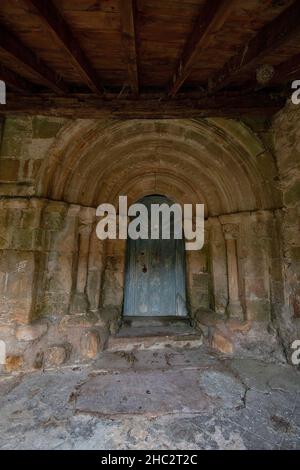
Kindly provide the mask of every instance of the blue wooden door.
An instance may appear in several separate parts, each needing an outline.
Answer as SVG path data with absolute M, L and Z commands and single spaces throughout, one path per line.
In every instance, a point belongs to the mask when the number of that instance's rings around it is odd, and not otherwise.
M 127 244 L 127 251 L 124 300 L 124 306 L 123 313 L 127 316 L 186 316 L 187 312 L 186 305 L 185 262 L 184 239 L 174 239 L 173 234 L 173 228 L 171 224 L 171 239 L 163 240 L 160 233 L 160 239 L 143 239 L 133 240 L 128 237 Z M 149 196 L 142 199 L 139 203 L 143 203 L 148 209 L 150 220 L 150 207 L 152 203 L 160 204 L 164 203 L 171 204 L 173 203 L 163 196 Z

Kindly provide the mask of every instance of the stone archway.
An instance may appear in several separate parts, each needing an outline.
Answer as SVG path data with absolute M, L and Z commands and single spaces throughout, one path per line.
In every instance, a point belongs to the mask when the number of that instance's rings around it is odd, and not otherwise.
M 242 123 L 233 120 L 217 119 L 192 120 L 100 121 L 95 120 L 77 121 L 66 126 L 61 132 L 42 165 L 36 177 L 37 194 L 43 197 L 91 207 L 95 207 L 102 202 L 116 203 L 119 194 L 128 194 L 129 204 L 147 194 L 163 194 L 179 202 L 205 203 L 207 216 L 217 216 L 223 214 L 274 208 L 280 205 L 280 195 L 273 179 L 277 172 L 273 158 L 253 132 Z
M 229 313 L 234 303 L 238 318 L 270 318 L 271 292 L 268 268 L 272 256 L 276 257 L 268 243 L 267 233 L 277 228 L 273 210 L 281 206 L 281 196 L 276 183 L 277 170 L 273 157 L 256 135 L 243 123 L 231 119 L 211 118 L 195 120 L 131 120 L 125 121 L 87 120 L 68 123 L 58 136 L 37 174 L 37 194 L 49 200 L 61 201 L 70 206 L 69 214 L 77 212 L 76 217 L 70 216 L 70 223 L 80 234 L 80 247 L 75 242 L 75 268 L 69 276 L 68 295 L 76 299 L 86 296 L 91 310 L 96 312 L 99 307 L 113 307 L 121 310 L 123 301 L 125 270 L 125 244 L 121 241 L 110 241 L 100 246 L 94 238 L 95 209 L 99 204 L 107 202 L 117 205 L 119 195 L 127 195 L 129 205 L 147 195 L 163 194 L 177 203 L 203 203 L 205 207 L 206 226 L 205 245 L 201 252 L 187 253 L 187 289 L 189 308 L 193 313 L 200 309 L 211 309 L 222 315 Z M 236 287 L 234 291 L 230 282 L 233 274 Z M 74 287 L 80 289 L 79 296 L 73 294 Z M 263 229 L 258 233 L 259 243 L 256 234 L 258 224 Z M 75 305 L 75 311 L 82 309 L 82 303 Z M 252 268 L 255 264 L 255 277 Z
M 195 120 L 78 120 L 67 122 L 41 152 L 41 142 L 37 138 L 40 160 L 34 164 L 35 172 L 26 193 L 26 198 L 13 197 L 0 201 L 5 220 L 14 220 L 14 234 L 3 241 L 9 254 L 1 260 L 3 273 L 12 273 L 4 288 L 2 316 L 10 322 L 27 323 L 38 322 L 37 331 L 47 331 L 40 343 L 34 343 L 35 352 L 28 350 L 30 358 L 47 347 L 48 337 L 66 343 L 66 358 L 71 350 L 74 358 L 81 348 L 81 337 L 87 328 L 94 344 L 98 344 L 97 328 L 104 336 L 116 332 L 121 318 L 124 290 L 126 245 L 124 240 L 99 241 L 95 233 L 97 205 L 109 202 L 116 207 L 120 195 L 128 195 L 128 205 L 148 195 L 163 194 L 175 203 L 205 204 L 205 243 L 202 251 L 186 252 L 186 276 L 188 309 L 194 325 L 203 311 L 214 312 L 225 321 L 232 313 L 240 322 L 269 322 L 277 293 L 272 278 L 280 276 L 279 237 L 278 226 L 282 201 L 277 182 L 277 171 L 274 157 L 259 138 L 244 123 L 228 119 L 211 118 Z M 23 223 L 28 219 L 33 229 L 25 229 Z M 43 323 L 49 322 L 49 332 Z M 8 293 L 17 292 L 18 298 Z

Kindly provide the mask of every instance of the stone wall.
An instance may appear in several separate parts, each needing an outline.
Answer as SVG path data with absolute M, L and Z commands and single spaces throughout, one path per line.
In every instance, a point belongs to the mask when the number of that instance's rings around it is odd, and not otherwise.
M 81 120 L 73 121 L 43 117 L 8 119 L 3 123 L 0 161 L 0 336 L 7 344 L 7 370 L 55 366 L 62 363 L 73 363 L 94 358 L 105 346 L 108 335 L 118 331 L 122 310 L 126 253 L 126 241 L 98 241 L 95 231 L 95 209 L 100 202 L 115 202 L 118 194 L 128 194 L 131 203 L 147 194 L 162 193 L 177 202 L 206 203 L 205 246 L 200 252 L 186 252 L 187 293 L 189 312 L 195 326 L 202 328 L 210 344 L 226 352 L 233 352 L 240 344 L 251 353 L 265 353 L 278 357 L 274 352 L 282 343 L 287 356 L 291 340 L 297 336 L 299 309 L 299 147 L 300 137 L 297 128 L 298 113 L 290 106 L 274 119 L 273 127 L 257 121 L 246 124 L 224 119 L 194 120 L 113 122 Z
M 282 235 L 283 279 L 284 277 L 284 299 L 281 310 L 278 313 L 278 323 L 286 349 L 288 349 L 292 341 L 300 338 L 300 129 L 299 125 L 300 115 L 300 107 L 290 103 L 275 118 L 273 124 L 273 143 L 277 161 L 281 187 L 283 195 L 283 210 L 278 221 L 278 225 Z
M 50 366 L 67 361 L 80 361 L 96 356 L 105 346 L 107 337 L 118 330 L 123 302 L 126 254 L 126 242 L 122 240 L 109 240 L 102 242 L 97 239 L 95 209 L 32 197 L 2 199 L 0 208 L 2 240 L 0 262 L 0 312 L 1 336 L 9 345 L 8 356 L 20 356 L 24 367 Z M 195 325 L 203 329 L 203 314 L 215 311 L 224 323 L 230 317 L 241 324 L 263 322 L 266 326 L 272 321 L 272 305 L 277 301 L 278 291 L 273 285 L 280 273 L 278 262 L 276 222 L 276 212 L 262 211 L 209 218 L 206 222 L 206 233 L 204 250 L 186 253 L 187 291 L 189 311 Z M 230 290 L 230 281 L 234 287 Z
M 55 365 L 69 359 L 74 361 L 88 357 L 95 357 L 104 346 L 112 323 L 117 320 L 114 312 L 105 317 L 98 315 L 101 305 L 101 280 L 103 273 L 103 243 L 95 237 L 95 209 L 42 199 L 32 198 L 14 198 L 2 199 L 0 207 L 1 223 L 1 234 L 6 234 L 1 240 L 0 273 L 0 332 L 7 345 L 8 359 L 15 356 L 22 358 L 16 364 L 24 363 L 24 367 L 39 367 Z
M 0 152 L 0 195 L 23 196 L 33 196 L 36 192 L 35 178 L 39 171 L 40 167 L 61 129 L 68 122 L 64 119 L 54 118 L 45 118 L 41 116 L 36 117 L 10 118 L 5 119 L 2 128 L 2 136 Z

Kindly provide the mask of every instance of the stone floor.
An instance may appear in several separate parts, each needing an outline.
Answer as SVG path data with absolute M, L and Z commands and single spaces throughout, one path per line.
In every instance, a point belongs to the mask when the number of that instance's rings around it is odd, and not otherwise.
M 81 366 L 0 378 L 0 449 L 220 449 L 300 449 L 300 373 L 295 367 L 261 362 L 253 359 L 227 358 L 212 352 L 202 346 L 196 349 L 185 349 L 168 348 L 152 350 L 106 352 L 91 366 Z

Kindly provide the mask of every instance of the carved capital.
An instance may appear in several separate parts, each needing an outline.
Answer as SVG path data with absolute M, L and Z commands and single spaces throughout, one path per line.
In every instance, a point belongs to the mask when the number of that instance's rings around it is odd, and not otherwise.
M 222 227 L 225 239 L 237 239 L 239 236 L 239 225 L 235 224 L 231 224 L 230 223 L 222 225 Z
M 92 224 L 95 219 L 95 215 L 96 211 L 94 208 L 88 207 L 81 207 L 79 214 L 79 218 L 80 224 L 84 225 L 88 225 Z

